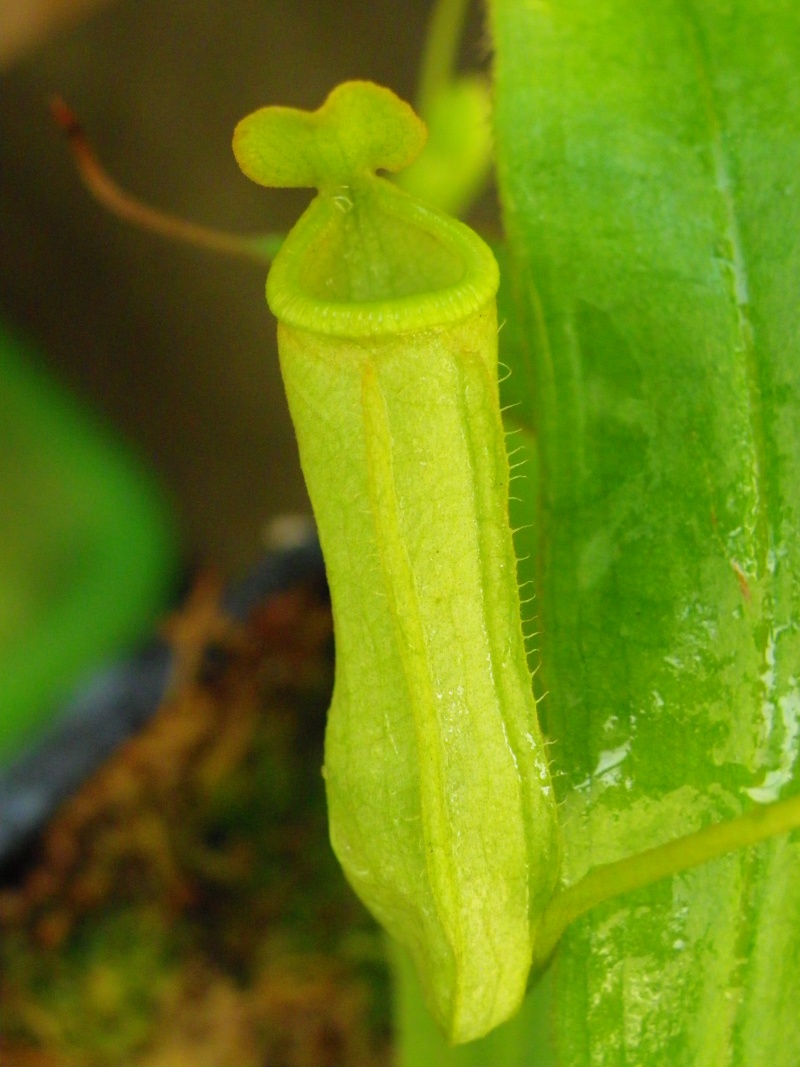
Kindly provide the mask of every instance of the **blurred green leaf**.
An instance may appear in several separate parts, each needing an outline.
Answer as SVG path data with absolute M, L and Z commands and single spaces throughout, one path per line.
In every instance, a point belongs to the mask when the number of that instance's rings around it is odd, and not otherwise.
M 798 632 L 800 492 L 799 203 L 796 186 L 800 153 L 800 9 L 781 0 L 493 0 L 492 18 L 496 52 L 496 147 L 504 217 L 512 255 L 510 284 L 524 328 L 503 340 L 503 359 L 514 367 L 505 391 L 522 402 L 511 417 L 537 435 L 537 549 L 521 569 L 535 581 L 542 665 L 536 679 L 557 770 L 566 838 L 564 877 L 571 882 L 595 864 L 630 854 L 798 789 L 800 638 Z M 800 1020 L 793 997 L 800 975 L 800 845 L 786 838 L 712 864 L 596 910 L 567 932 L 553 976 L 553 1021 L 564 1066 L 794 1067 L 800 1059 Z
M 467 75 L 446 83 L 439 89 L 422 116 L 428 128 L 428 140 L 420 156 L 394 178 L 401 188 L 450 214 L 464 215 L 484 190 L 490 175 L 492 158 L 490 89 L 486 79 L 479 75 Z

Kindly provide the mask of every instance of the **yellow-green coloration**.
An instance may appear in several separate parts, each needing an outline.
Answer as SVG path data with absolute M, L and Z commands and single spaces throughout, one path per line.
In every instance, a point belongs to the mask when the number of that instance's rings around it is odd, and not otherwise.
M 408 193 L 420 196 L 449 214 L 459 216 L 474 202 L 488 182 L 491 166 L 492 149 L 491 126 L 491 94 L 488 82 L 479 75 L 461 77 L 441 87 L 434 99 L 430 101 L 425 117 L 430 134 L 425 150 L 415 162 L 398 176 L 397 184 Z
M 558 852 L 555 804 L 523 644 L 514 552 L 508 521 L 508 470 L 497 388 L 496 264 L 488 248 L 472 231 L 403 193 L 373 172 L 409 164 L 424 144 L 424 128 L 411 109 L 386 89 L 358 81 L 341 85 L 315 114 L 268 107 L 243 120 L 235 132 L 234 151 L 245 174 L 264 185 L 315 185 L 320 191 L 281 248 L 269 277 L 266 295 L 278 320 L 281 366 L 328 570 L 336 624 L 336 679 L 326 738 L 325 768 L 332 843 L 351 883 L 376 918 L 406 947 L 416 964 L 429 1007 L 453 1043 L 473 1040 L 514 1014 L 523 998 L 531 960 L 533 933 L 557 882 Z

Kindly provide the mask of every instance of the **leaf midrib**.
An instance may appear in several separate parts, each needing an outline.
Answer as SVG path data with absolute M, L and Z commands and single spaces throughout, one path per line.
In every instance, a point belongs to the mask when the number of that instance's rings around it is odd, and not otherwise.
M 709 148 L 716 188 L 727 224 L 723 236 L 729 251 L 727 262 L 733 282 L 730 290 L 736 321 L 739 340 L 737 351 L 743 359 L 747 389 L 748 418 L 755 457 L 755 506 L 756 580 L 763 581 L 768 577 L 767 562 L 770 539 L 770 527 L 766 501 L 766 480 L 767 456 L 760 369 L 750 311 L 748 273 L 731 173 L 721 120 L 696 14 L 690 0 L 675 0 L 686 29 L 688 40 L 696 66 L 698 87 L 708 126 Z M 765 629 L 761 650 L 762 658 L 766 654 L 767 633 Z
M 766 496 L 767 453 L 760 366 L 751 316 L 747 266 L 735 194 L 722 123 L 697 16 L 690 0 L 675 0 L 681 14 L 696 67 L 698 87 L 708 126 L 709 150 L 716 190 L 723 208 L 726 225 L 723 235 L 729 252 L 727 263 L 732 281 L 730 288 L 738 335 L 737 353 L 743 360 L 747 394 L 747 413 L 754 455 L 755 526 L 754 532 L 756 573 L 753 577 L 761 585 L 763 594 L 759 599 L 759 618 L 754 627 L 754 637 L 761 662 L 766 669 L 769 638 L 773 629 L 772 600 L 764 586 L 769 581 L 768 556 L 770 541 L 770 526 Z M 747 956 L 748 929 L 753 916 L 747 913 L 758 909 L 755 904 L 757 881 L 756 858 L 750 850 L 741 860 L 741 900 L 751 902 L 751 907 L 741 910 L 738 916 L 736 940 L 741 950 L 736 954 L 741 968 Z M 741 1001 L 732 997 L 728 1003 L 728 1030 L 727 1061 L 733 1062 L 734 1046 L 730 1037 L 734 1032 Z M 771 698 L 762 671 L 763 700 Z M 742 975 L 731 975 L 731 985 L 738 985 Z

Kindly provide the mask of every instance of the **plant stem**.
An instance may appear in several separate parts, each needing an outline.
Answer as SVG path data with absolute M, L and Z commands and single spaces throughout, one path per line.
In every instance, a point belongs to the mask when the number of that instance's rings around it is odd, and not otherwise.
M 549 1013 L 551 1009 L 552 975 L 546 975 L 533 992 L 529 993 L 517 1015 L 480 1040 L 457 1046 L 450 1046 L 425 1005 L 414 967 L 404 950 L 387 937 L 387 951 L 394 987 L 395 1053 L 394 1067 L 556 1067 L 555 1052 L 550 1043 Z
M 121 188 L 107 172 L 99 161 L 80 123 L 74 113 L 59 96 L 51 100 L 51 113 L 56 123 L 66 134 L 73 158 L 86 187 L 94 197 L 115 215 L 140 227 L 178 241 L 218 253 L 243 258 L 263 264 L 271 262 L 283 240 L 280 235 L 241 235 L 201 225 L 152 207 L 134 197 Z
M 625 893 L 638 889 L 736 850 L 751 846 L 800 826 L 800 795 L 763 807 L 756 808 L 740 816 L 618 861 L 596 867 L 578 882 L 556 894 L 545 911 L 538 930 L 533 965 L 535 972 L 543 968 L 568 925 L 597 905 Z
M 431 15 L 423 53 L 417 100 L 417 109 L 423 118 L 430 114 L 431 105 L 440 91 L 454 79 L 459 45 L 466 17 L 469 0 L 436 0 Z

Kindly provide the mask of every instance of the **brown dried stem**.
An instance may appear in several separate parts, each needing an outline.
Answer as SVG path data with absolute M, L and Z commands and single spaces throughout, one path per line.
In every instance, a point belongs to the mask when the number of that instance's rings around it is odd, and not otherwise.
M 243 258 L 263 264 L 270 263 L 282 240 L 278 235 L 241 235 L 204 226 L 160 210 L 143 202 L 122 189 L 101 164 L 82 126 L 73 111 L 59 96 L 51 100 L 50 108 L 53 119 L 66 136 L 71 153 L 82 180 L 93 197 L 114 214 L 123 219 L 149 231 L 217 253 Z

